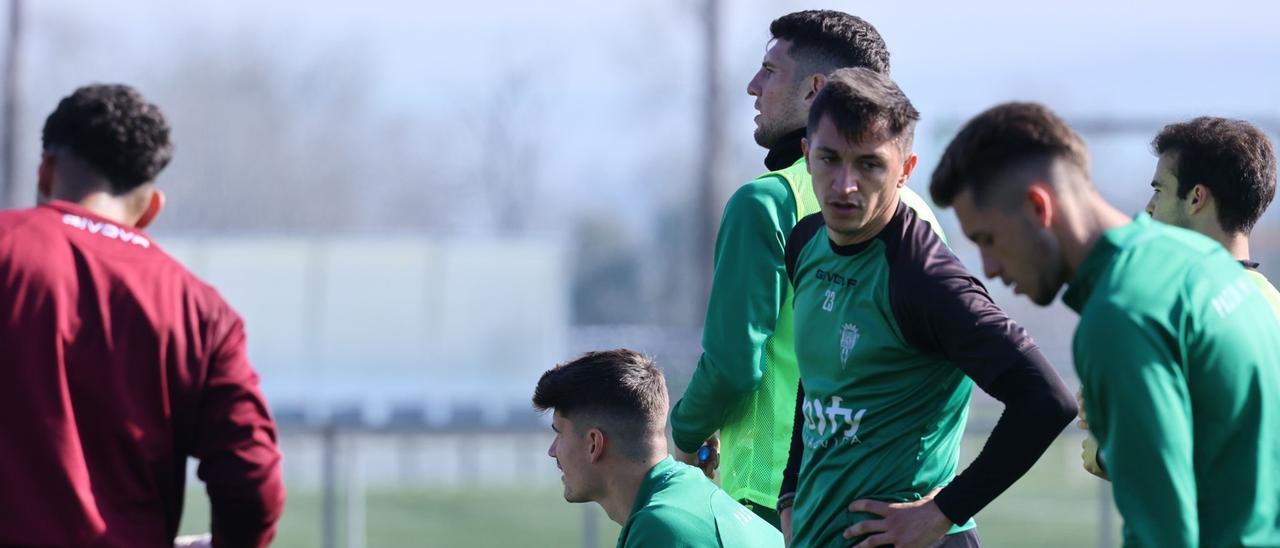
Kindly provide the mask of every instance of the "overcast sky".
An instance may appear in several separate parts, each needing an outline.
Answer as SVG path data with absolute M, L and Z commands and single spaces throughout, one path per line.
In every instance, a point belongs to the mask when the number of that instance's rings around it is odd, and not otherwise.
M 542 152 L 550 192 L 570 196 L 571 207 L 643 211 L 686 190 L 649 181 L 663 176 L 664 160 L 680 150 L 697 157 L 698 99 L 702 91 L 701 42 L 694 3 L 676 0 L 427 1 L 365 0 L 358 2 L 190 0 L 178 3 L 160 0 L 28 1 L 28 55 L 24 68 L 29 112 L 48 113 L 61 93 L 87 81 L 129 81 L 145 88 L 195 43 L 207 48 L 259 47 L 276 55 L 283 66 L 321 63 L 331 52 L 344 51 L 357 59 L 371 110 L 438 133 L 467 135 L 468 117 L 493 81 L 521 81 L 532 101 L 528 137 L 547 143 Z M 939 146 L 958 122 L 997 102 L 1013 99 L 1042 100 L 1071 119 L 1106 117 L 1173 120 L 1204 114 L 1280 119 L 1280 3 L 1263 1 L 1029 2 L 1022 0 L 899 2 L 817 2 L 745 0 L 724 2 L 723 79 L 733 156 L 730 168 L 735 185 L 760 171 L 761 151 L 751 142 L 752 103 L 744 88 L 762 56 L 769 20 L 785 12 L 815 7 L 842 9 L 865 17 L 880 29 L 892 51 L 894 75 L 922 113 L 921 174 L 931 170 Z M 1092 136 L 1102 187 L 1132 210 L 1140 205 L 1138 194 L 1121 193 L 1146 179 L 1154 162 L 1145 147 L 1149 134 L 1117 140 Z M 451 154 L 450 160 L 464 164 L 494 157 L 491 153 L 471 150 Z

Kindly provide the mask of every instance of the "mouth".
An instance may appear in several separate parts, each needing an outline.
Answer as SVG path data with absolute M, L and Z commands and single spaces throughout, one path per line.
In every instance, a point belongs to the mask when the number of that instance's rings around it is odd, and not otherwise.
M 827 205 L 835 212 L 842 215 L 851 215 L 862 210 L 862 206 L 852 202 L 828 201 Z

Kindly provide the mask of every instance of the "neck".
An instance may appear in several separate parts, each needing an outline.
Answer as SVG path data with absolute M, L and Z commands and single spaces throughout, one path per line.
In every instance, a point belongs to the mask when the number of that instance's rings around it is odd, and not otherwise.
M 1242 261 L 1247 261 L 1251 260 L 1250 253 L 1248 236 L 1243 234 L 1237 234 L 1220 240 L 1226 248 L 1232 255 L 1236 259 Z
M 122 226 L 133 227 L 139 221 L 146 209 L 146 202 L 148 198 L 140 193 L 129 193 L 121 195 L 114 195 L 106 191 L 92 191 L 85 193 L 70 194 L 66 193 L 54 193 L 51 199 L 73 203 L 105 219 Z
M 769 151 L 765 159 L 766 168 L 772 171 L 788 168 L 803 156 L 801 141 L 804 137 L 806 128 L 802 126 L 785 134 L 769 147 Z
M 124 226 L 133 226 L 140 215 L 133 213 L 133 209 L 125 198 L 112 196 L 105 192 L 97 192 L 85 196 L 75 202 L 80 206 L 103 218 Z
M 609 518 L 620 525 L 625 525 L 631 514 L 639 491 L 651 469 L 664 459 L 667 455 L 653 455 L 649 458 L 639 461 L 633 461 L 629 460 L 622 464 L 616 472 L 610 475 L 605 496 L 598 499 L 598 503 L 602 506 Z
M 1192 229 L 1213 239 L 1221 244 L 1237 260 L 1246 261 L 1250 260 L 1249 240 L 1247 233 L 1226 233 L 1216 219 L 1216 211 L 1214 218 L 1194 224 Z
M 1074 207 L 1067 204 L 1058 212 L 1065 217 L 1062 227 L 1057 231 L 1062 244 L 1067 270 L 1067 279 L 1071 279 L 1097 242 L 1107 230 L 1125 225 L 1131 222 L 1131 218 L 1107 202 L 1095 191 L 1090 190 L 1078 199 L 1081 203 Z

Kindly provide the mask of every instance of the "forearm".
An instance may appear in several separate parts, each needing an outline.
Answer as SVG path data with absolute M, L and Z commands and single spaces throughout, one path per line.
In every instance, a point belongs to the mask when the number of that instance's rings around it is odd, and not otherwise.
M 748 400 L 758 384 L 758 375 L 749 370 L 742 373 L 755 381 L 748 383 L 722 378 L 725 373 L 704 354 L 698 365 L 682 398 L 675 404 L 671 415 L 672 435 L 677 448 L 687 453 L 694 453 L 701 444 L 724 425 Z
M 788 460 L 784 470 L 779 496 L 780 506 L 784 504 L 790 505 L 798 486 L 798 478 L 803 456 L 803 437 L 804 423 L 803 412 L 804 390 L 802 385 L 798 391 Z
M 1074 398 L 1037 349 L 1026 353 L 1027 363 L 1010 368 L 987 387 L 987 392 L 1005 404 L 1005 409 L 982 450 L 969 467 L 936 496 L 935 501 L 941 511 L 954 523 L 964 523 L 1007 489 L 1029 470 L 1078 412 Z

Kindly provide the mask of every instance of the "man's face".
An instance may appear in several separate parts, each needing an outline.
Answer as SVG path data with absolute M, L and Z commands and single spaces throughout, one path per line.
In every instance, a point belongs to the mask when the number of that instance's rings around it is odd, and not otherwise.
M 989 197 L 991 202 L 980 208 L 975 204 L 972 190 L 966 189 L 956 196 L 953 204 L 963 231 L 980 249 L 985 276 L 999 279 L 1016 293 L 1022 293 L 1038 305 L 1046 306 L 1052 302 L 1066 282 L 1066 264 L 1059 241 L 1051 231 L 1037 222 L 1033 207 L 1026 203 L 1012 209 L 998 203 L 1006 198 L 997 196 Z
M 1175 172 L 1178 160 L 1178 151 L 1167 151 L 1160 155 L 1152 181 L 1153 194 L 1146 207 L 1146 212 L 1158 221 L 1185 228 L 1191 228 L 1191 221 L 1187 201 L 1190 197 L 1189 193 L 1186 199 L 1180 199 L 1177 194 L 1178 181 Z
M 803 91 L 804 79 L 796 73 L 796 63 L 789 53 L 791 42 L 787 40 L 777 40 L 766 52 L 761 67 L 748 84 L 748 94 L 757 98 L 754 107 L 759 113 L 755 118 L 756 128 L 753 136 L 761 147 L 772 147 L 781 137 L 805 126 L 807 114 Z
M 874 235 L 870 230 L 877 230 L 872 221 L 891 215 L 898 203 L 898 189 L 905 184 L 915 163 L 915 156 L 904 153 L 898 139 L 882 136 L 868 137 L 862 142 L 852 142 L 840 133 L 830 117 L 824 116 L 820 121 L 814 134 L 807 139 L 807 159 L 814 189 L 831 239 L 838 245 L 847 245 L 865 240 Z
M 566 501 L 574 503 L 593 501 L 594 484 L 590 451 L 587 433 L 578 431 L 573 422 L 557 411 L 553 415 L 552 429 L 557 433 L 548 450 L 548 455 L 555 459 L 563 474 L 561 479 L 564 484 L 564 496 Z

